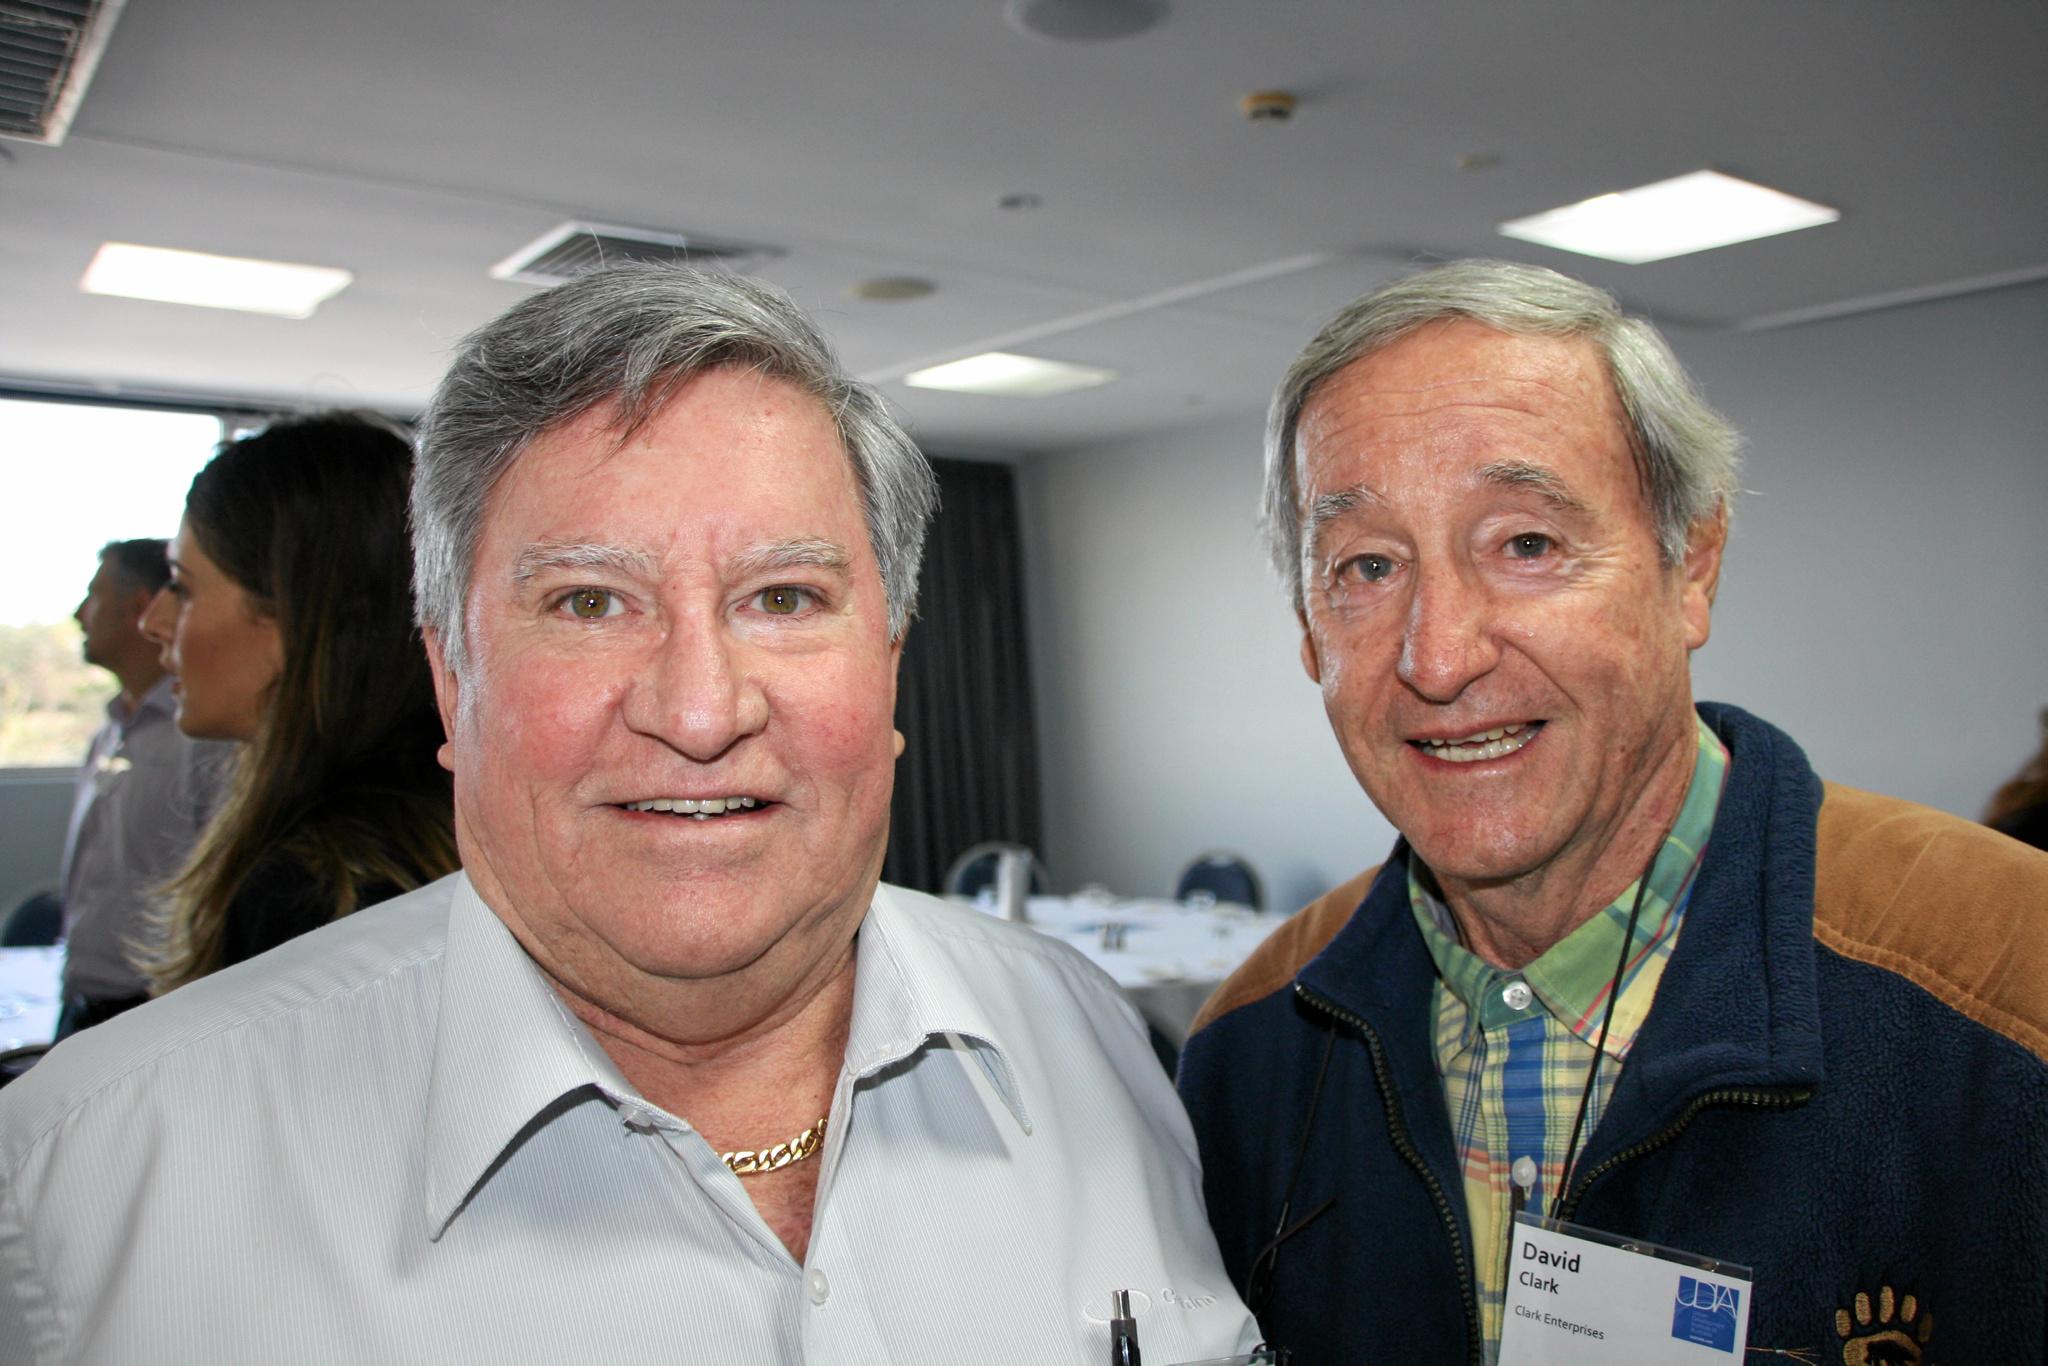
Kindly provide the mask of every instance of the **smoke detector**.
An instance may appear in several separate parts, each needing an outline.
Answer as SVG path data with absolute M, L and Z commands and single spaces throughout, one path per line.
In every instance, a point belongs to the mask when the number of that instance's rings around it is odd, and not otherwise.
M 1297 99 L 1292 93 L 1282 90 L 1260 90 L 1242 97 L 1239 102 L 1240 111 L 1247 120 L 1256 123 L 1283 123 L 1291 119 L 1297 106 Z
M 625 262 L 654 262 L 742 274 L 784 253 L 778 248 L 673 231 L 653 230 L 583 221 L 564 222 L 489 269 L 491 277 L 545 287 L 556 285 L 601 268 Z

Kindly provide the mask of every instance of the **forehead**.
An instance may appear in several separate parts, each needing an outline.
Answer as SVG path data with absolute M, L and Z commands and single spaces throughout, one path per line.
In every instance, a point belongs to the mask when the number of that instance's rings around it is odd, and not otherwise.
M 853 536 L 862 527 L 857 485 L 837 427 L 821 401 L 783 380 L 736 368 L 721 368 L 689 377 L 631 434 L 621 434 L 616 407 L 603 405 L 540 433 L 491 492 L 484 528 L 485 544 L 559 537 L 625 543 L 656 549 L 671 542 L 767 533 Z
M 1598 347 L 1587 339 L 1517 336 L 1463 319 L 1427 325 L 1339 370 L 1320 385 L 1304 407 L 1297 432 L 1297 452 L 1304 488 L 1311 493 L 1371 479 L 1375 470 L 1420 461 L 1441 475 L 1454 465 L 1528 459 L 1551 466 L 1566 477 L 1598 479 L 1633 476 L 1625 416 Z

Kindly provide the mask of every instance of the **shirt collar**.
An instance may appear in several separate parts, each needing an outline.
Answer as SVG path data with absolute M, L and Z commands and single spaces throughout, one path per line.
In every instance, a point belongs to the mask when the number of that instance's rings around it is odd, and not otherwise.
M 538 1115 L 572 1093 L 591 1088 L 615 1101 L 638 1103 L 638 1095 L 559 997 L 511 932 L 478 895 L 466 875 L 459 874 L 449 916 L 437 1032 L 425 1120 L 423 1197 L 432 1237 L 438 1238 L 503 1152 Z
M 105 713 L 117 729 L 124 732 L 132 727 L 146 715 L 174 716 L 176 707 L 174 692 L 175 676 L 165 673 L 139 698 L 132 709 L 124 704 L 122 693 L 118 691 L 106 702 Z
M 539 1116 L 578 1091 L 593 1091 L 621 1110 L 621 1120 L 662 1125 L 674 1122 L 643 1100 L 579 1020 L 568 1010 L 540 970 L 466 877 L 459 874 L 449 916 L 440 1008 L 425 1122 L 423 1202 L 432 1236 L 438 1238 L 507 1148 Z M 854 1001 L 842 1074 L 858 1079 L 873 1077 L 946 1035 L 961 1039 L 1026 1135 L 1031 1127 L 1020 1085 L 993 1023 L 922 929 L 908 893 L 880 886 L 857 937 Z
M 1503 987 L 1517 977 L 1524 979 L 1546 1011 L 1589 1047 L 1600 1039 L 1608 992 L 1641 880 L 1631 883 L 1609 905 L 1516 973 L 1488 964 L 1461 944 L 1449 909 L 1435 893 L 1419 858 L 1410 858 L 1409 885 L 1411 907 L 1445 988 L 1465 1005 L 1466 1022 L 1459 1047 L 1469 1044 L 1474 1031 L 1521 1017 L 1502 1000 Z M 1728 751 L 1706 724 L 1695 716 L 1697 755 L 1686 797 L 1650 871 L 1631 950 L 1603 1052 L 1624 1059 L 1649 1009 L 1651 992 L 1630 992 L 1647 960 L 1667 950 L 1679 932 L 1687 894 L 1710 835 L 1729 766 Z
M 853 1013 L 844 1069 L 852 1077 L 869 1077 L 925 1048 L 934 1039 L 958 1038 L 977 1062 L 1021 1129 L 1028 1135 L 1032 1127 L 1025 1098 L 994 1016 L 968 988 L 963 977 L 923 921 L 933 912 L 925 898 L 884 884 L 878 888 L 859 936 Z

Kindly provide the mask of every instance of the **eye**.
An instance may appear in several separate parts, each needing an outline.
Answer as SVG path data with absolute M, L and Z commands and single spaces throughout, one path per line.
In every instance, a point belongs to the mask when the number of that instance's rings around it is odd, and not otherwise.
M 1376 554 L 1365 554 L 1350 560 L 1340 568 L 1340 575 L 1351 575 L 1369 583 L 1382 582 L 1390 576 L 1395 566 L 1390 557 Z
M 799 587 L 784 585 L 765 589 L 757 595 L 755 601 L 759 610 L 770 615 L 794 615 L 815 601 L 810 591 Z
M 1530 559 L 1537 558 L 1550 552 L 1554 543 L 1549 536 L 1534 532 L 1521 534 L 1508 539 L 1505 548 L 1509 558 Z
M 558 606 L 565 606 L 574 617 L 586 620 L 597 620 L 620 614 L 623 610 L 615 594 L 607 590 L 591 588 L 578 588 L 570 591 L 558 601 Z

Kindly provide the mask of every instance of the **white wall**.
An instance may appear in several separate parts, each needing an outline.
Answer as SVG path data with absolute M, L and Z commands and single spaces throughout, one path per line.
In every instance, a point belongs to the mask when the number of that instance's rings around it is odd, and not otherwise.
M 1270 903 L 1290 907 L 1383 856 L 1393 834 L 1356 785 L 1331 738 L 1317 691 L 1298 664 L 1298 632 L 1252 535 L 1258 484 L 1258 422 L 1249 419 L 1027 462 L 1020 473 L 1048 867 L 1062 889 L 1097 880 L 1128 894 L 1165 894 L 1182 864 L 1208 847 L 1244 853 L 1264 874 Z
M 1749 336 L 1669 331 L 1675 350 L 1752 444 L 1712 640 L 1695 660 L 1697 694 L 1744 705 L 1791 731 L 1826 776 L 1971 815 L 2038 742 L 2034 715 L 2048 698 L 2048 393 L 2048 286 L 2034 286 Z M 1392 833 L 1352 782 L 1298 661 L 1295 625 L 1253 542 L 1259 422 L 1248 418 L 1028 460 L 1020 470 L 1050 867 L 1063 887 L 1094 879 L 1131 894 L 1164 891 L 1180 862 L 1207 845 L 1235 847 L 1265 870 L 1275 901 L 1290 906 L 1384 855 Z

